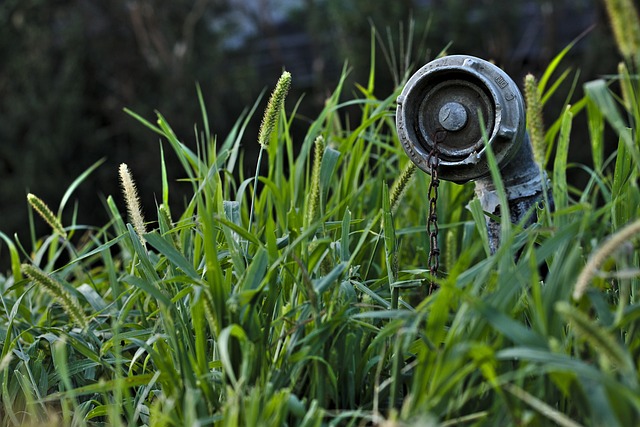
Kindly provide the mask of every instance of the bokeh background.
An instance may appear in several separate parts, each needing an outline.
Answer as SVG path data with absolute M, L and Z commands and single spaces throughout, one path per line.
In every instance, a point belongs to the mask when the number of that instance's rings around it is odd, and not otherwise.
M 122 111 L 126 107 L 153 121 L 155 109 L 164 115 L 185 144 L 195 148 L 194 124 L 200 120 L 195 84 L 201 84 L 213 131 L 223 139 L 243 110 L 254 104 L 262 91 L 273 86 L 284 67 L 293 74 L 293 85 L 288 100 L 292 104 L 304 94 L 296 127 L 301 134 L 339 78 L 344 65 L 348 63 L 350 83 L 366 83 L 369 71 L 372 24 L 378 30 L 376 95 L 386 98 L 393 89 L 405 67 L 389 65 L 382 50 L 399 59 L 399 46 L 413 37 L 411 60 L 418 67 L 442 51 L 475 55 L 494 61 L 520 83 L 528 71 L 539 77 L 550 60 L 574 39 L 587 31 L 560 68 L 572 67 L 579 82 L 613 71 L 618 60 L 603 6 L 598 0 L 175 0 L 0 0 L 0 232 L 29 241 L 26 192 L 34 192 L 56 210 L 64 192 L 79 174 L 102 157 L 107 159 L 76 192 L 79 223 L 101 226 L 108 221 L 103 201 L 110 193 L 120 202 L 117 174 L 118 164 L 126 161 L 136 178 L 145 210 L 153 213 L 156 196 L 161 191 L 159 138 Z M 260 118 L 258 113 L 251 121 L 243 142 L 246 153 L 246 167 L 251 170 Z M 553 119 L 564 101 L 560 92 L 545 113 Z M 0 243 L 0 273 L 6 269 L 8 252 Z M 63 223 L 69 224 L 75 207 L 71 203 L 64 212 Z M 37 233 L 46 231 L 46 226 L 36 219 Z M 170 166 L 178 179 L 180 166 L 170 162 Z

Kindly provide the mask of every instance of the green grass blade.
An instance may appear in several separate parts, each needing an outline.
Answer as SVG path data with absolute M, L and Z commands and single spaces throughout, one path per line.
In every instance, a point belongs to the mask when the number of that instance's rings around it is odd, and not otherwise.
M 338 281 L 348 266 L 348 262 L 341 262 L 334 267 L 327 275 L 321 278 L 314 281 L 314 289 L 317 294 L 321 294 L 329 290 L 330 286 Z
M 21 267 L 20 256 L 16 247 L 12 240 L 5 234 L 0 231 L 0 238 L 4 241 L 8 248 L 10 256 L 10 262 L 12 274 L 14 282 L 18 282 L 23 279 L 21 271 Z
M 87 169 L 79 176 L 77 177 L 67 189 L 62 197 L 58 211 L 58 216 L 60 216 L 66 205 L 73 193 L 82 182 L 94 171 L 107 160 L 103 158 L 96 162 Z
M 637 387 L 637 378 L 633 361 L 629 354 L 625 351 L 618 341 L 607 331 L 589 318 L 583 313 L 568 303 L 564 302 L 558 302 L 555 306 L 556 311 L 562 315 L 573 327 L 575 331 L 580 337 L 585 339 L 594 349 L 596 353 L 605 358 L 608 363 L 615 368 L 620 369 L 623 376 L 633 387 Z
M 144 234 L 144 239 L 160 253 L 166 257 L 172 264 L 179 268 L 193 280 L 199 280 L 199 275 L 192 265 L 173 245 L 173 241 L 162 236 L 156 232 Z
M 636 167 L 640 169 L 640 152 L 637 146 L 633 140 L 624 130 L 628 127 L 620 112 L 610 91 L 606 82 L 602 79 L 598 79 L 585 84 L 584 89 L 587 95 L 598 107 L 611 126 L 627 144 L 628 151 L 634 161 Z
M 568 207 L 568 202 L 567 165 L 571 127 L 573 116 L 569 107 L 564 110 L 561 129 L 556 151 L 556 156 L 554 161 L 553 178 L 553 195 L 555 206 L 558 211 L 562 211 Z

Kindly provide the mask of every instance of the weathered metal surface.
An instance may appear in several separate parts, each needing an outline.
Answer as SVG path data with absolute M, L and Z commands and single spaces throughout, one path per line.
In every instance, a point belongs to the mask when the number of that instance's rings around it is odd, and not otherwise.
M 428 63 L 412 76 L 399 97 L 396 120 L 398 133 L 403 147 L 411 159 L 419 168 L 428 173 L 430 169 L 427 158 L 433 146 L 434 135 L 440 130 L 447 131 L 446 142 L 441 145 L 440 174 L 442 179 L 462 183 L 489 175 L 489 168 L 484 158 L 485 146 L 483 141 L 487 140 L 501 167 L 510 161 L 518 151 L 524 139 L 525 127 L 524 102 L 516 84 L 498 67 L 482 59 L 464 55 L 455 55 L 441 58 Z
M 438 145 L 439 160 L 438 165 L 438 178 L 460 183 L 475 181 L 476 193 L 485 212 L 499 216 L 500 202 L 490 175 L 490 168 L 485 155 L 489 145 L 498 163 L 507 194 L 511 222 L 517 223 L 524 219 L 531 209 L 543 196 L 543 182 L 547 179 L 533 159 L 531 145 L 525 131 L 526 124 L 524 102 L 518 87 L 509 76 L 496 66 L 482 59 L 464 55 L 455 55 L 437 59 L 425 65 L 412 76 L 398 98 L 396 122 L 399 139 L 409 158 L 423 171 L 430 174 L 433 162 L 429 161 L 437 135 L 443 140 Z M 499 225 L 488 216 L 487 225 L 491 241 L 491 251 L 495 252 L 499 243 Z M 536 220 L 534 212 L 527 220 L 528 225 Z M 444 131 L 447 138 L 441 138 Z

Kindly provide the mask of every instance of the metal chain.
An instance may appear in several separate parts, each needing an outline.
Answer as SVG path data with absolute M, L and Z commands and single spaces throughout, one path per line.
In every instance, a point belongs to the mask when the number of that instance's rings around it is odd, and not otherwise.
M 438 229 L 437 206 L 439 181 L 438 172 L 440 157 L 439 145 L 446 138 L 447 132 L 443 129 L 437 129 L 434 135 L 433 144 L 427 160 L 429 164 L 431 173 L 431 178 L 428 191 L 429 205 L 429 214 L 427 222 L 427 231 L 430 238 L 428 263 L 431 279 L 428 293 L 430 294 L 436 289 L 437 285 L 435 282 L 439 268 L 439 260 L 440 250 L 438 244 Z

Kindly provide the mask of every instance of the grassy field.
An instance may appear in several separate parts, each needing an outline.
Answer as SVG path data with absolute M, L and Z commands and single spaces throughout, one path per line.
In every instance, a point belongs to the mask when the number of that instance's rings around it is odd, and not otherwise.
M 441 182 L 438 207 L 442 253 L 436 291 L 428 295 L 427 175 L 414 171 L 398 142 L 394 120 L 397 92 L 378 99 L 373 72 L 366 86 L 344 87 L 344 78 L 300 141 L 289 133 L 300 101 L 285 98 L 291 76 L 285 73 L 274 90 L 258 137 L 244 133 L 247 122 L 260 119 L 255 104 L 224 139 L 215 137 L 199 92 L 201 111 L 193 142 L 186 145 L 160 113 L 153 121 L 128 113 L 162 138 L 162 182 L 157 183 L 157 211 L 140 213 L 135 194 L 135 161 L 120 167 L 124 195 L 113 195 L 104 201 L 112 220 L 102 228 L 76 224 L 76 209 L 68 206 L 77 188 L 98 163 L 73 182 L 54 213 L 36 194 L 28 197 L 32 221 L 47 221 L 52 233 L 25 242 L 0 233 L 5 254 L 11 255 L 11 273 L 1 277 L 0 336 L 0 425 L 129 426 L 222 426 L 421 425 L 631 426 L 640 423 L 640 253 L 637 249 L 640 226 L 640 143 L 639 22 L 612 20 L 625 40 L 618 39 L 624 61 L 608 80 L 594 80 L 575 90 L 561 117 L 546 126 L 535 119 L 559 85 L 571 85 L 572 73 L 562 71 L 563 50 L 539 79 L 527 79 L 530 128 L 541 165 L 549 171 L 556 210 L 539 207 L 539 222 L 528 229 L 504 223 L 501 248 L 489 256 L 484 214 L 473 196 L 473 186 Z M 243 145 L 261 144 L 256 176 L 243 176 Z M 567 164 L 567 150 L 572 143 L 592 152 L 591 164 Z M 572 122 L 579 114 L 586 117 L 590 141 L 571 141 Z M 176 184 L 193 189 L 179 212 L 169 210 Z M 565 173 L 574 167 L 591 177 L 584 188 L 569 187 Z M 616 153 L 605 158 L 605 130 L 609 126 L 618 138 Z M 165 168 L 164 156 L 178 156 L 182 171 Z

